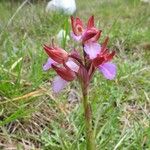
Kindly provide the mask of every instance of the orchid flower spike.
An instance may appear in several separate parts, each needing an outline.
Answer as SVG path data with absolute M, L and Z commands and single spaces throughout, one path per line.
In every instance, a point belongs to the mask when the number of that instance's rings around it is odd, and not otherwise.
M 101 33 L 101 30 L 97 29 L 94 25 L 94 15 L 89 18 L 86 28 L 83 24 L 83 23 L 80 18 L 76 17 L 78 18 L 71 17 L 71 20 L 72 30 L 71 34 L 74 40 L 81 42 L 83 47 L 83 56 L 76 50 L 74 49 L 73 51 L 69 52 L 52 44 L 52 46 L 50 46 L 44 45 L 43 47 L 45 51 L 49 57 L 47 61 L 43 66 L 43 70 L 48 71 L 46 70 L 52 69 L 56 72 L 57 76 L 54 78 L 53 83 L 53 91 L 56 93 L 60 91 L 70 82 L 78 78 L 78 80 L 83 88 L 87 88 L 92 78 L 95 71 L 98 70 L 103 74 L 105 78 L 111 80 L 115 78 L 117 68 L 115 64 L 111 62 L 113 58 L 115 55 L 115 51 L 109 52 L 109 50 L 107 46 L 109 38 L 107 37 L 102 44 L 99 44 L 98 41 L 100 37 Z

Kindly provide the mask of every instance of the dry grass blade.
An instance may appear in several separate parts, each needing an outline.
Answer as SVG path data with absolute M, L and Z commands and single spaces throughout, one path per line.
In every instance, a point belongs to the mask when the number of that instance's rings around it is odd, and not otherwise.
M 13 99 L 10 99 L 6 101 L 0 103 L 0 105 L 5 104 L 9 102 L 13 102 L 18 100 L 31 98 L 40 96 L 44 94 L 45 92 L 45 90 L 43 89 L 38 89 L 38 90 L 28 93 L 22 96 L 17 97 Z
M 45 92 L 43 89 L 39 89 L 39 90 L 34 91 L 26 94 L 22 96 L 14 98 L 13 101 L 16 101 L 17 100 L 30 98 L 33 97 L 31 98 L 36 97 L 43 95 Z

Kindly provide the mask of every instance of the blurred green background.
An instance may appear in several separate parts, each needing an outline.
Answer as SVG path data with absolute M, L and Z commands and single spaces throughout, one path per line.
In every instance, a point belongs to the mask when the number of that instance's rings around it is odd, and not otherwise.
M 70 24 L 69 17 L 59 13 L 46 13 L 45 9 L 47 2 L 40 0 L 27 1 L 1 0 L 0 3 L 0 149 L 36 149 L 59 150 L 85 150 L 84 127 L 82 105 L 79 105 L 80 95 L 80 90 L 79 85 L 75 82 L 70 84 L 63 92 L 58 95 L 53 94 L 51 88 L 51 82 L 55 74 L 53 71 L 45 72 L 42 69 L 42 65 L 46 62 L 47 56 L 43 50 L 42 45 L 45 43 L 50 43 L 52 38 L 60 45 L 57 39 L 57 34 L 61 29 L 70 30 Z M 92 102 L 93 114 L 93 121 L 94 129 L 98 150 L 150 150 L 150 54 L 150 4 L 136 0 L 77 0 L 77 11 L 75 15 L 80 17 L 86 22 L 90 15 L 94 15 L 96 24 L 103 31 L 100 42 L 108 35 L 110 37 L 109 48 L 115 50 L 117 54 L 114 60 L 118 67 L 117 78 L 113 81 L 107 81 L 97 72 L 91 84 L 90 98 Z M 65 45 L 66 50 L 69 50 L 76 46 L 71 39 Z

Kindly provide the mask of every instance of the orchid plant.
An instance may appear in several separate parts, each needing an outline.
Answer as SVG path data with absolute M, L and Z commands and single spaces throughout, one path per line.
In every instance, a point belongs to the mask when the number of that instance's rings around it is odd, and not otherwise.
M 57 93 L 61 91 L 68 83 L 76 79 L 78 79 L 79 83 L 81 86 L 83 98 L 82 101 L 84 109 L 85 121 L 86 132 L 87 150 L 95 150 L 96 148 L 93 132 L 92 127 L 92 113 L 91 106 L 90 102 L 88 98 L 89 85 L 96 70 L 97 70 L 103 74 L 105 78 L 111 80 L 115 78 L 116 74 L 116 65 L 111 62 L 111 61 L 115 54 L 115 51 L 108 52 L 110 51 L 107 47 L 108 42 L 109 38 L 107 36 L 106 38 L 102 44 L 99 44 L 98 41 L 101 35 L 102 31 L 96 28 L 94 24 L 94 16 L 90 17 L 86 26 L 83 25 L 83 23 L 79 17 L 75 18 L 71 15 L 71 23 L 72 27 L 71 36 L 74 40 L 80 44 L 83 50 L 81 51 L 74 49 L 72 51 L 68 52 L 54 44 L 54 42 L 52 42 L 51 46 L 44 45 L 44 49 L 46 53 L 47 53 L 49 57 L 47 61 L 43 66 L 43 69 L 46 71 L 50 69 L 52 69 L 56 72 L 57 76 L 54 78 L 52 87 L 54 92 Z

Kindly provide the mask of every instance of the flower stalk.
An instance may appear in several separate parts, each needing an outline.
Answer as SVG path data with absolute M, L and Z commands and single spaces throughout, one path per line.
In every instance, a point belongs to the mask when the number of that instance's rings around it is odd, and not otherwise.
M 83 100 L 84 114 L 85 120 L 86 136 L 86 149 L 89 150 L 96 150 L 94 135 L 94 133 L 92 127 L 92 112 L 91 105 L 88 99 L 88 88 L 84 88 L 83 90 L 82 88 Z

